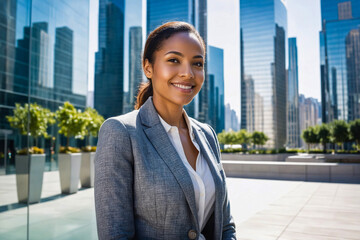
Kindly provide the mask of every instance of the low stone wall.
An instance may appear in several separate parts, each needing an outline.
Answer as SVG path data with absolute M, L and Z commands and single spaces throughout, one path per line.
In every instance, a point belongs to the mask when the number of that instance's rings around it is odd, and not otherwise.
M 298 154 L 285 154 L 287 153 L 281 154 L 250 154 L 232 153 L 221 153 L 221 159 L 224 160 L 230 160 L 249 161 L 285 161 L 287 157 L 291 156 L 295 156 Z
M 288 162 L 279 162 L 257 161 L 252 162 L 246 161 L 228 161 L 222 161 L 223 167 L 227 176 L 234 177 L 268 179 L 289 180 L 311 181 L 330 182 L 353 183 L 360 183 L 360 164 L 323 163 L 310 163 Z

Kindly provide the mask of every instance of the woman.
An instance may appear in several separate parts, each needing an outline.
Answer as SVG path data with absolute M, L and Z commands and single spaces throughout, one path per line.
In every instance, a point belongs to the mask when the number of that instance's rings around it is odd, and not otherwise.
M 100 129 L 95 164 L 95 206 L 99 239 L 236 239 L 234 222 L 231 215 L 225 180 L 225 175 L 220 162 L 220 151 L 215 132 L 209 125 L 201 123 L 187 116 L 183 106 L 189 104 L 200 90 L 204 80 L 205 43 L 193 26 L 184 22 L 169 22 L 157 28 L 148 36 L 143 55 L 143 70 L 149 81 L 140 88 L 135 108 L 132 112 L 106 120 Z

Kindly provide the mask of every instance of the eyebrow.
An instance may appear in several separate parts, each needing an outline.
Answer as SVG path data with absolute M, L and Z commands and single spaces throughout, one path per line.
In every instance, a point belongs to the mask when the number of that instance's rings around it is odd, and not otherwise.
M 181 53 L 176 51 L 170 51 L 168 52 L 164 55 L 173 54 L 178 55 L 182 57 L 183 57 L 185 56 Z M 201 55 L 197 55 L 192 58 L 199 58 L 203 59 L 203 56 Z

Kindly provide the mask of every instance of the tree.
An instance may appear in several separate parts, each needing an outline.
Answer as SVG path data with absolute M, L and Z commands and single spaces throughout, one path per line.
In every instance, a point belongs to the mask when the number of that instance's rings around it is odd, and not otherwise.
M 330 128 L 328 124 L 323 123 L 322 125 L 318 126 L 318 138 L 321 144 L 322 142 L 323 146 L 323 150 L 325 154 L 326 152 L 326 144 L 330 142 L 331 132 L 330 133 Z
M 82 113 L 81 115 L 81 110 L 76 110 L 74 106 L 70 103 L 65 101 L 64 105 L 59 107 L 59 110 L 56 111 L 56 118 L 58 122 L 59 132 L 61 134 L 67 137 L 67 143 L 66 148 L 69 148 L 69 141 L 70 137 L 73 137 L 83 139 L 86 134 L 86 118 Z
M 17 103 L 14 110 L 12 116 L 6 116 L 7 119 L 11 127 L 19 130 L 20 134 L 24 135 L 28 135 L 32 137 L 35 141 L 32 146 L 37 146 L 39 137 L 43 137 L 48 138 L 49 136 L 47 132 L 47 128 L 51 125 L 55 123 L 55 119 L 54 118 L 55 114 L 48 109 L 42 107 L 35 103 L 30 104 L 30 106 L 27 104 L 21 105 Z
M 343 143 L 349 140 L 349 127 L 347 123 L 343 120 L 335 120 L 332 124 L 332 136 L 334 140 L 335 143 L 342 146 L 342 150 L 343 148 Z
M 84 116 L 86 120 L 85 127 L 85 135 L 88 136 L 92 136 L 97 137 L 99 130 L 104 120 L 103 116 L 102 116 L 94 109 L 90 107 L 87 107 L 83 113 L 83 117 Z
M 360 141 L 360 119 L 353 120 L 355 121 L 350 122 L 350 129 L 349 127 L 350 132 L 350 136 L 351 140 L 356 142 L 357 148 L 359 151 Z
M 236 134 L 237 133 L 232 130 L 228 131 L 230 132 L 225 132 L 225 130 L 222 131 L 222 132 L 218 134 L 218 137 L 219 143 L 223 144 L 227 144 L 231 146 L 229 147 L 232 148 L 232 145 L 238 143 Z
M 245 129 L 241 129 L 240 131 L 236 132 L 237 143 L 243 145 L 241 146 L 245 145 L 245 146 L 251 143 L 251 134 L 246 131 Z
M 255 149 L 257 144 L 261 146 L 265 144 L 269 139 L 263 132 L 254 131 L 251 136 L 252 144 L 253 142 Z
M 310 149 L 310 145 L 313 144 L 315 144 L 319 142 L 318 138 L 317 131 L 316 127 L 311 126 L 309 127 L 303 131 L 301 136 L 303 139 L 308 145 L 308 150 Z

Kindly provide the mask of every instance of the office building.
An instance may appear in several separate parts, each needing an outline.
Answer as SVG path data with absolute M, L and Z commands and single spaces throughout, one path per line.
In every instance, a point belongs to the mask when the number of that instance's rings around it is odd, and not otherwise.
M 223 49 L 208 45 L 208 71 L 209 75 L 208 79 L 209 83 L 209 103 L 208 114 L 209 122 L 217 133 L 218 133 L 225 129 L 225 113 L 224 90 L 224 53 Z
M 286 142 L 286 123 L 287 119 L 286 112 L 286 67 L 287 23 L 287 10 L 282 0 L 240 0 L 240 49 L 241 97 L 241 128 L 250 132 L 257 131 L 263 132 L 270 138 L 265 147 L 274 148 L 281 148 L 285 146 Z
M 127 95 L 126 93 L 127 99 L 126 103 L 128 107 L 127 112 L 133 110 L 136 102 L 136 98 L 138 91 L 139 85 L 141 84 L 143 75 L 142 64 L 142 28 L 138 26 L 139 27 L 130 27 L 129 32 L 129 85 L 128 83 L 129 89 Z
M 98 51 L 95 56 L 95 77 L 94 100 L 94 107 L 105 119 L 113 116 L 119 115 L 123 113 L 124 99 L 124 36 L 124 22 L 125 0 L 100 0 L 99 5 L 99 18 Z
M 288 72 L 288 81 L 287 88 L 288 88 L 287 103 L 287 147 L 295 148 L 300 146 L 300 140 L 299 117 L 299 105 L 298 107 L 299 102 L 298 81 L 298 68 L 297 47 L 296 38 L 289 38 L 288 42 L 289 52 L 289 64 L 287 74 Z
M 320 33 L 321 90 L 322 112 L 322 122 L 329 123 L 336 119 L 348 121 L 360 118 L 360 19 L 360 0 L 321 0 L 321 11 L 322 29 Z

